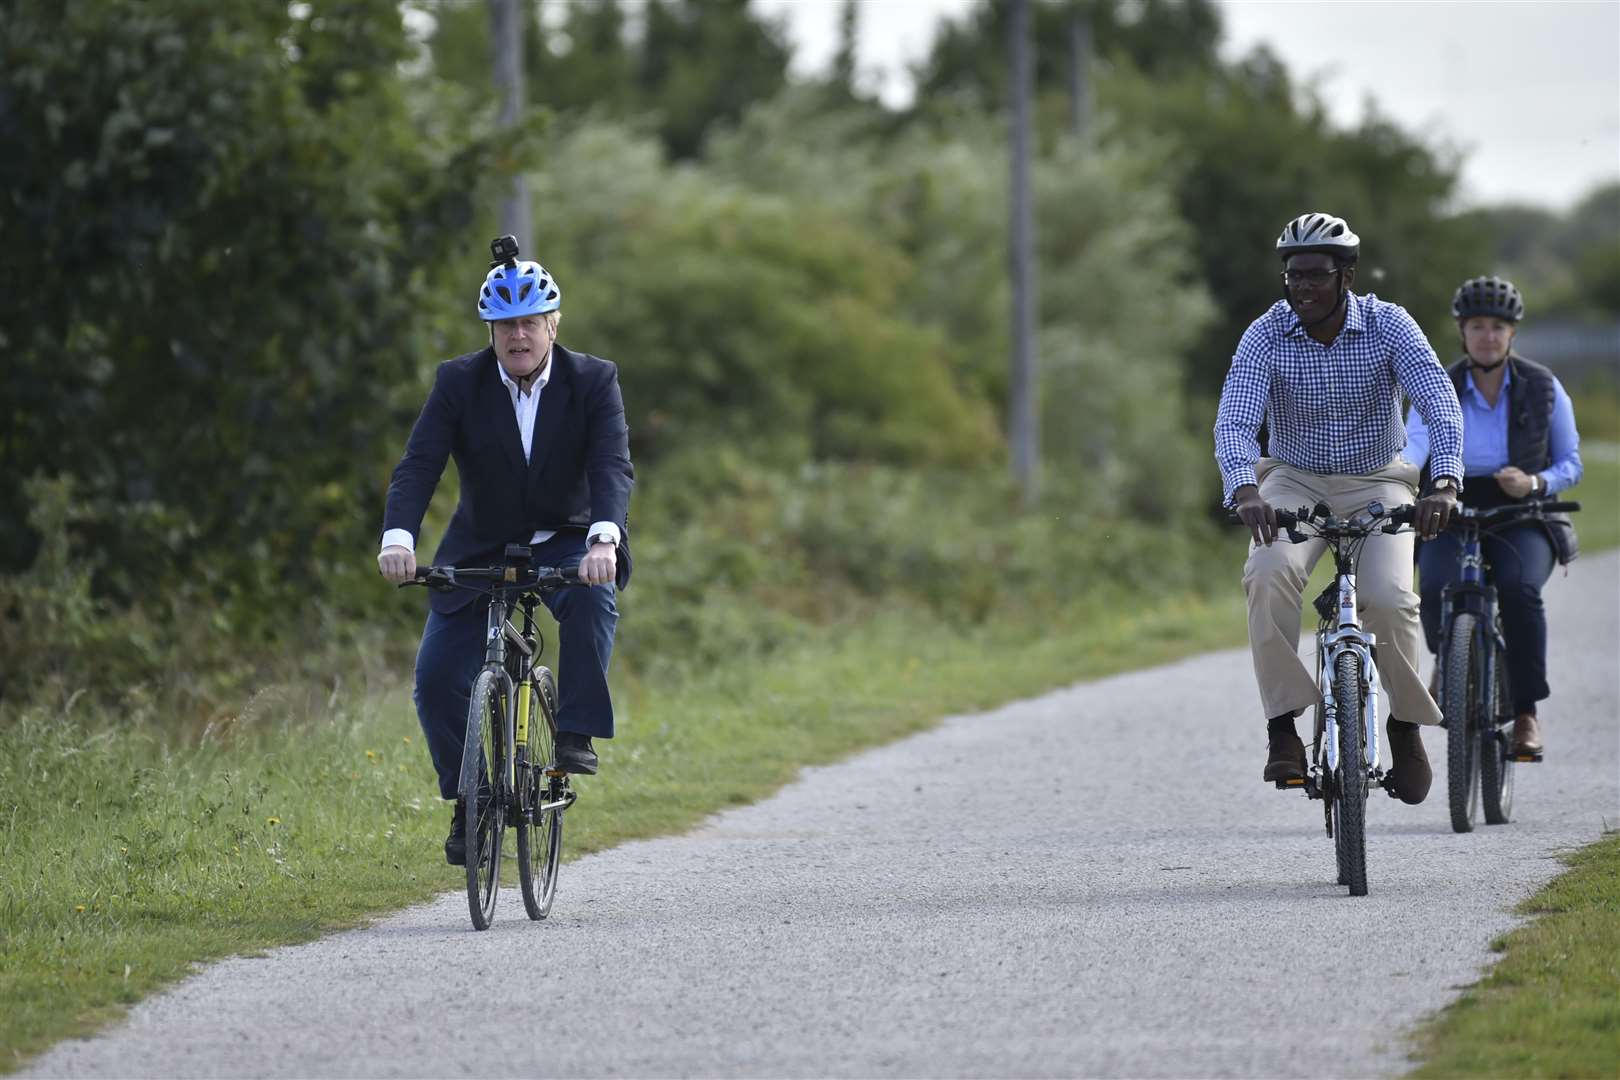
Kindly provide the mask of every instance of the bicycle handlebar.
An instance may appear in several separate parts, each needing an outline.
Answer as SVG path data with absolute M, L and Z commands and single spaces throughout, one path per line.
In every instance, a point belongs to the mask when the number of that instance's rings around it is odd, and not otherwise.
M 1581 511 L 1581 503 L 1574 501 L 1533 501 L 1509 503 L 1485 509 L 1477 509 L 1461 506 L 1457 509 L 1457 517 L 1482 523 L 1491 523 L 1516 517 L 1533 518 L 1549 513 L 1564 513 Z
M 1362 509 L 1369 515 L 1364 524 L 1357 524 L 1350 517 L 1336 518 L 1324 503 L 1320 503 L 1315 507 L 1300 507 L 1295 512 L 1278 507 L 1274 511 L 1278 531 L 1292 530 L 1303 524 L 1314 525 L 1331 533 L 1348 535 L 1367 534 L 1380 530 L 1392 532 L 1401 526 L 1412 524 L 1416 507 L 1410 504 L 1387 510 L 1375 502 Z M 1233 524 L 1243 524 L 1235 511 L 1228 511 L 1227 522 Z
M 522 591 L 588 584 L 578 578 L 578 567 L 536 567 L 524 569 L 511 566 L 468 567 L 426 566 L 417 568 L 414 580 L 400 583 L 399 588 L 420 585 L 442 591 L 458 588 L 480 591 L 503 589 Z

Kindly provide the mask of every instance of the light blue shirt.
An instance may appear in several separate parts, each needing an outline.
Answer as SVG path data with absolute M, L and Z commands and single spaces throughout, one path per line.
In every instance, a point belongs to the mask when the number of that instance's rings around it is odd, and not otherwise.
M 1269 455 L 1296 468 L 1323 475 L 1371 475 L 1388 466 L 1400 454 L 1404 438 L 1400 408 L 1402 390 L 1432 425 L 1433 473 L 1459 478 L 1460 415 L 1451 382 L 1421 330 L 1405 309 L 1371 295 L 1347 293 L 1345 326 L 1329 346 L 1312 339 L 1285 300 L 1279 300 L 1243 333 L 1223 387 L 1214 432 L 1217 461 L 1224 479 L 1223 501 L 1230 506 L 1237 487 L 1256 483 L 1259 427 L 1265 421 L 1269 434 Z
M 1464 390 L 1459 399 L 1463 418 L 1462 458 L 1465 477 L 1490 476 L 1510 464 L 1508 446 L 1510 369 L 1504 373 L 1503 384 L 1493 407 L 1474 384 L 1471 371 L 1466 373 Z M 1539 473 L 1545 484 L 1548 495 L 1576 486 L 1583 473 L 1572 401 L 1558 380 L 1554 376 L 1554 400 L 1549 433 L 1550 465 Z M 1427 459 L 1430 439 L 1428 429 L 1419 410 L 1411 409 L 1406 420 L 1406 445 L 1403 455 L 1410 462 L 1421 467 Z

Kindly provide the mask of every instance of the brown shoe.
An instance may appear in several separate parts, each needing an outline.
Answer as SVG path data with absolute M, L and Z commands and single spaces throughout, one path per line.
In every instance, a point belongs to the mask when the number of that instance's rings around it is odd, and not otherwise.
M 1403 803 L 1415 805 L 1424 802 L 1432 784 L 1432 770 L 1423 745 L 1418 725 L 1401 721 L 1390 717 L 1386 729 L 1391 754 L 1392 768 L 1384 783 Z
M 1520 713 L 1516 718 L 1514 726 L 1513 741 L 1516 754 L 1542 754 L 1544 749 L 1536 713 Z
M 1302 741 L 1293 730 L 1269 734 L 1268 739 L 1268 756 L 1262 778 L 1267 782 L 1298 780 L 1303 779 L 1306 769 L 1305 751 Z

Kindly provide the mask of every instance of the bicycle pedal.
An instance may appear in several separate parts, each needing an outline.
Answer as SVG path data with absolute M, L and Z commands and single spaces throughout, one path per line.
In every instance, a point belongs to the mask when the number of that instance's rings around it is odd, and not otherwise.
M 1544 753 L 1538 752 L 1534 753 L 1515 753 L 1510 755 L 1510 760 L 1519 763 L 1541 763 L 1544 759 Z
M 1305 777 L 1297 777 L 1274 781 L 1275 787 L 1279 790 L 1299 789 L 1305 786 Z
M 549 767 L 544 770 L 546 776 L 551 777 L 564 777 L 568 775 L 566 771 L 553 767 Z

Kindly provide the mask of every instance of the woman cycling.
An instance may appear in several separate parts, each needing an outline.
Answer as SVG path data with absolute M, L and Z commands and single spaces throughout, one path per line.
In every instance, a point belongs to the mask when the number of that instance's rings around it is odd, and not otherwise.
M 1478 510 L 1553 494 L 1576 485 L 1583 471 L 1571 398 L 1548 369 L 1512 352 L 1512 343 L 1525 306 L 1513 283 L 1493 276 L 1465 281 L 1453 297 L 1452 312 L 1458 321 L 1465 355 L 1448 369 L 1462 407 L 1464 480 L 1461 502 Z M 1516 716 L 1514 742 L 1517 753 L 1540 754 L 1543 744 L 1537 717 L 1537 703 L 1550 695 L 1546 677 L 1547 630 L 1541 590 L 1556 561 L 1566 565 L 1578 552 L 1573 526 L 1564 515 L 1549 515 L 1545 523 L 1529 522 L 1494 531 L 1481 540 L 1496 590 L 1506 646 L 1510 691 Z M 1421 545 L 1418 554 L 1422 623 L 1430 652 L 1438 650 L 1444 587 L 1460 577 L 1458 536 L 1448 532 Z M 1428 432 L 1420 415 L 1412 409 L 1407 421 L 1408 459 L 1421 466 L 1428 456 Z

